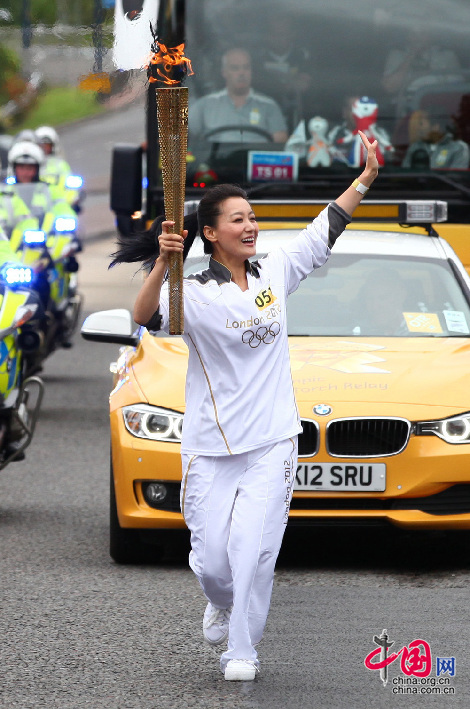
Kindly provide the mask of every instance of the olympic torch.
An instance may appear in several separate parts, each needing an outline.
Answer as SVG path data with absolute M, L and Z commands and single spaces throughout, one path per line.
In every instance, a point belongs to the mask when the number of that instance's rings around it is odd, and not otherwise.
M 190 60 L 184 56 L 184 44 L 169 49 L 154 37 L 153 52 L 149 64 L 149 82 L 160 82 L 165 85 L 156 89 L 158 131 L 159 138 L 163 183 L 165 212 L 166 219 L 175 222 L 174 232 L 183 235 L 184 203 L 185 195 L 187 146 L 188 138 L 188 89 L 180 84 L 186 74 L 193 74 Z M 169 332 L 173 335 L 183 334 L 184 324 L 183 293 L 183 253 L 171 253 L 169 261 Z

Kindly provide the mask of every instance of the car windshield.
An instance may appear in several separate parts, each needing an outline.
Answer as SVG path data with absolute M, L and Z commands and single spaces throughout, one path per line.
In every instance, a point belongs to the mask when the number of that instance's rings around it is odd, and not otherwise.
M 302 282 L 299 288 L 288 300 L 288 326 L 290 335 L 307 336 L 335 336 L 448 337 L 469 335 L 470 315 L 469 303 L 449 263 L 430 259 L 384 257 L 360 255 L 333 254 L 328 263 L 314 272 Z
M 422 4 L 403 0 L 358 0 L 354 4 L 347 0 L 258 0 L 187 0 L 187 54 L 192 60 L 194 75 L 189 78 L 189 135 L 188 185 L 205 186 L 214 182 L 237 182 L 248 186 L 265 183 L 315 180 L 317 192 L 319 174 L 330 181 L 358 170 L 365 158 L 357 132 L 359 128 L 378 140 L 378 153 L 383 173 L 409 173 L 408 195 L 413 189 L 412 174 L 427 172 L 435 181 L 420 183 L 424 193 L 443 185 L 442 178 L 463 184 L 468 181 L 470 129 L 470 62 L 468 50 L 468 28 L 470 24 L 470 2 L 461 0 L 435 0 L 427 0 L 424 13 Z
M 288 331 L 290 336 L 326 336 L 455 337 L 470 336 L 470 304 L 449 262 L 433 259 L 383 256 L 333 254 L 328 262 L 321 268 L 312 272 L 288 299 L 287 309 Z M 208 268 L 209 257 L 201 254 L 186 259 L 185 276 Z

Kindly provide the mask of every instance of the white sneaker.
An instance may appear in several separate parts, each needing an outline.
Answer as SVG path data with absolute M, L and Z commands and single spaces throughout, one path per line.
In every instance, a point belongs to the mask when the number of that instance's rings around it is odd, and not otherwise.
M 218 609 L 209 602 L 205 610 L 203 621 L 203 632 L 206 642 L 213 646 L 221 644 L 227 640 L 229 631 L 229 624 L 232 607 L 225 609 Z
M 239 680 L 243 681 L 254 680 L 256 674 L 259 670 L 254 661 L 239 659 L 232 659 L 227 664 L 224 675 L 225 680 Z

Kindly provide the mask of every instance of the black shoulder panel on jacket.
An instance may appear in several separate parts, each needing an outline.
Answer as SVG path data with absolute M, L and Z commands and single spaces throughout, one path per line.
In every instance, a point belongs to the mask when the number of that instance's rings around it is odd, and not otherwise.
M 331 249 L 339 235 L 343 232 L 346 227 L 352 220 L 350 215 L 343 209 L 334 202 L 329 205 L 328 211 L 329 227 L 328 245 Z
M 150 331 L 159 331 L 161 328 L 162 317 L 160 313 L 158 308 L 155 312 L 151 319 L 145 324 L 146 329 Z

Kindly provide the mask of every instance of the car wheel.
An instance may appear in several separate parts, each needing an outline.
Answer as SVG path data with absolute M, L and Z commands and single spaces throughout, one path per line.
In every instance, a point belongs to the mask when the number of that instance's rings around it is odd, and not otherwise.
M 155 547 L 142 541 L 140 530 L 123 528 L 120 526 L 117 511 L 113 471 L 111 462 L 110 479 L 110 535 L 109 539 L 110 543 L 110 556 L 117 564 L 137 564 L 146 562 L 149 563 L 157 561 L 162 557 L 162 551 L 159 547 Z

